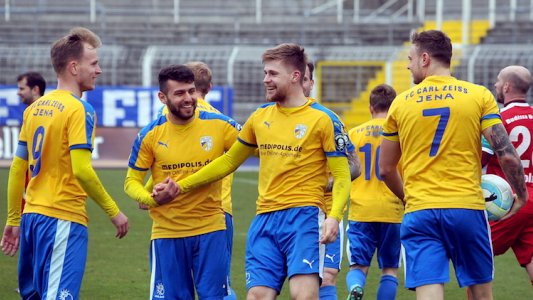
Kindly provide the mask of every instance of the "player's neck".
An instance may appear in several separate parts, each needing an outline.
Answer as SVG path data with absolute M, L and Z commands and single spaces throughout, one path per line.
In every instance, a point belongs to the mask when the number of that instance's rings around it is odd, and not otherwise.
M 372 114 L 372 118 L 375 119 L 382 118 L 386 118 L 387 114 L 387 112 L 376 112 Z
M 442 65 L 436 65 L 428 68 L 427 72 L 426 77 L 433 76 L 451 76 L 451 72 L 449 68 L 441 66 Z
M 300 90 L 292 93 L 288 93 L 283 101 L 278 102 L 281 107 L 288 108 L 293 108 L 300 107 L 304 105 L 308 102 L 308 100 L 303 93 L 304 92 Z
M 58 82 L 57 89 L 60 90 L 65 90 L 70 92 L 74 95 L 80 98 L 81 98 L 82 94 L 82 92 L 78 84 L 74 82 L 70 82 L 66 80 L 62 80 L 59 78 L 58 77 Z
M 506 106 L 512 103 L 524 103 L 526 102 L 525 98 L 525 95 L 518 95 L 511 97 L 507 97 L 504 101 L 504 106 Z
M 194 120 L 196 114 L 192 114 L 194 115 L 190 118 L 185 120 L 185 119 L 180 118 L 169 112 L 168 114 L 168 118 L 172 124 L 184 126 L 182 125 L 186 125 L 190 123 Z

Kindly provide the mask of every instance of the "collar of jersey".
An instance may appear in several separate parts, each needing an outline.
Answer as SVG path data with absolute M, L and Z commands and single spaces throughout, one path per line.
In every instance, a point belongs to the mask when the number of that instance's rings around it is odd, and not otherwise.
M 427 77 L 422 81 L 434 81 L 432 82 L 439 81 L 444 81 L 449 82 L 451 78 L 455 80 L 456 78 L 450 75 L 432 75 Z
M 313 102 L 312 100 L 308 98 L 307 102 L 303 105 L 298 107 L 293 107 L 289 108 L 285 107 L 282 107 L 278 104 L 276 104 L 279 110 L 284 113 L 290 114 L 295 113 L 306 108 L 307 107 Z
M 171 127 L 172 128 L 175 130 L 180 131 L 184 131 L 188 129 L 193 126 L 196 122 L 198 118 L 199 111 L 197 109 L 193 117 L 192 121 L 189 122 L 189 123 L 181 125 L 182 124 L 176 124 L 172 122 L 168 116 L 167 117 L 167 121 Z

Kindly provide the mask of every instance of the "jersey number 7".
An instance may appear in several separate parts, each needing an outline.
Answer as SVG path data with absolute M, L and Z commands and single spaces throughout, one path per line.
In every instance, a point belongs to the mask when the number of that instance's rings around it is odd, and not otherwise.
M 450 114 L 450 107 L 441 107 L 443 108 L 438 108 L 426 109 L 422 111 L 424 117 L 440 116 L 439 122 L 437 126 L 435 134 L 431 145 L 430 152 L 430 157 L 435 156 L 438 152 L 449 118 Z

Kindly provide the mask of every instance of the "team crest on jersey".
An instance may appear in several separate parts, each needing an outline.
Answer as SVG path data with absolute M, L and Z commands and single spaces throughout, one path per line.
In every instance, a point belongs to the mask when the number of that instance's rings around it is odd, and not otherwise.
M 346 151 L 348 143 L 348 138 L 345 132 L 342 132 L 335 135 L 335 142 L 337 151 L 344 152 Z
M 294 130 L 295 137 L 298 139 L 300 139 L 304 137 L 307 131 L 307 126 L 303 124 L 297 124 Z
M 206 151 L 210 151 L 212 148 L 213 144 L 212 137 L 210 136 L 204 136 L 200 138 L 200 143 L 202 148 Z
M 74 299 L 72 295 L 68 289 L 62 289 L 59 293 L 59 297 L 57 297 L 61 300 L 72 300 Z
M 157 298 L 165 298 L 165 288 L 163 284 L 163 283 L 160 282 L 156 284 L 154 293 L 155 293 L 154 297 Z

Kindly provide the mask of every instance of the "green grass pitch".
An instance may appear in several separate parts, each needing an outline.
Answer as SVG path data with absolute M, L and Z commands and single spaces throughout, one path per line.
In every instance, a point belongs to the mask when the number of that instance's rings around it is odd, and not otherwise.
M 104 213 L 93 201 L 88 200 L 89 222 L 89 253 L 80 298 L 85 299 L 148 299 L 148 286 L 150 277 L 148 255 L 151 220 L 145 211 L 138 210 L 135 202 L 127 197 L 123 191 L 123 181 L 126 170 L 98 170 L 97 172 L 106 188 L 130 219 L 130 231 L 125 239 L 121 240 L 114 239 L 114 228 Z M 233 188 L 234 226 L 234 243 L 232 267 L 232 282 L 239 299 L 245 299 L 244 260 L 244 251 L 247 229 L 255 213 L 255 202 L 257 194 L 257 172 L 236 172 Z M 513 253 L 509 252 L 496 258 L 495 279 L 493 285 L 494 299 L 533 299 L 533 289 L 523 268 L 518 266 Z M 0 300 L 20 299 L 14 290 L 17 286 L 17 258 L 0 255 Z M 365 293 L 365 299 L 374 299 L 379 279 L 379 271 L 374 263 L 370 270 Z M 0 218 L 5 221 L 6 209 L 6 190 L 8 169 L 0 169 Z M 458 287 L 453 274 L 450 283 L 445 286 L 445 299 L 466 299 L 465 290 Z M 344 266 L 338 278 L 337 286 L 339 299 L 345 299 L 347 293 L 345 284 L 346 260 L 344 258 Z M 400 268 L 400 285 L 396 299 L 415 299 L 415 293 L 403 289 L 403 269 Z M 279 299 L 289 299 L 288 287 L 286 283 Z

